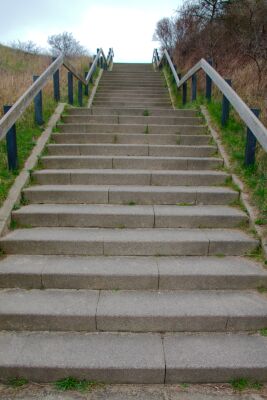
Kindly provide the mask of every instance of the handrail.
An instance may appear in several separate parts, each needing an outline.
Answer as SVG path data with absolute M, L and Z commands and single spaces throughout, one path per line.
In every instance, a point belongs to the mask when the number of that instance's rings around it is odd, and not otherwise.
M 0 141 L 4 138 L 9 130 L 15 123 L 38 94 L 46 84 L 49 78 L 51 78 L 59 69 L 62 65 L 76 77 L 80 81 L 85 85 L 89 84 L 90 79 L 94 72 L 99 59 L 102 55 L 105 65 L 109 65 L 105 56 L 104 52 L 101 47 L 98 52 L 92 65 L 85 79 L 80 75 L 62 53 L 56 59 L 23 94 L 15 103 L 5 115 L 1 118 L 0 123 Z M 109 63 L 114 55 L 113 49 L 112 52 L 112 56 Z
M 203 58 L 197 63 L 180 79 L 177 74 L 176 70 L 168 53 L 165 49 L 161 58 L 157 63 L 158 69 L 162 64 L 164 57 L 166 58 L 173 74 L 178 89 L 181 87 L 200 70 L 203 70 L 206 74 L 214 83 L 222 93 L 227 99 L 243 121 L 253 134 L 266 152 L 267 152 L 267 129 L 263 124 L 240 97 L 236 92 L 215 69 Z

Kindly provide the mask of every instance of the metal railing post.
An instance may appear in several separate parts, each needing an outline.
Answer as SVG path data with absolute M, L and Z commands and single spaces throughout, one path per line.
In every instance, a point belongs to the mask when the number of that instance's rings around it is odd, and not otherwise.
M 79 79 L 78 82 L 78 103 L 81 108 L 83 104 L 83 89 L 82 85 L 83 86 L 81 81 Z
M 86 86 L 85 84 L 84 91 L 85 96 L 88 96 L 89 94 L 89 84 L 87 84 Z M 85 79 L 86 79 L 88 72 L 89 71 L 85 71 L 84 75 Z
M 58 102 L 59 100 L 60 102 L 60 81 L 59 68 L 53 75 L 53 84 L 54 96 L 54 100 Z M 57 59 L 55 58 L 51 59 L 54 61 Z
M 196 100 L 197 96 L 197 77 L 195 73 L 192 77 L 191 95 L 191 100 L 194 101 Z
M 68 72 L 68 100 L 69 104 L 73 105 L 73 76 L 72 72 Z
M 223 94 L 222 105 L 222 117 L 221 122 L 222 126 L 225 126 L 227 123 L 229 118 L 230 104 L 227 98 Z M 232 81 L 231 83 L 231 79 L 225 79 L 225 80 L 231 87 Z
M 182 92 L 182 103 L 184 106 L 187 102 L 187 82 L 185 82 L 184 84 L 183 82 L 182 89 L 183 89 Z
M 6 145 L 7 151 L 8 169 L 12 171 L 17 169 L 18 167 L 18 160 L 17 147 L 16 132 L 16 128 L 15 123 L 8 131 L 6 135 Z M 5 114 L 10 110 L 12 106 L 10 105 L 4 105 L 3 109 Z
M 93 83 L 93 74 L 92 74 L 89 81 L 92 85 Z M 89 65 L 89 71 L 91 69 L 93 62 L 90 62 Z M 93 57 L 93 61 L 95 58 L 95 54 Z
M 35 120 L 36 124 L 41 125 L 44 123 L 43 117 L 42 104 L 42 90 L 40 90 L 40 91 L 34 98 L 34 106 Z M 40 76 L 34 75 L 33 78 L 33 82 L 35 82 L 39 77 Z
M 100 61 L 98 57 L 97 66 L 98 68 L 100 64 Z M 97 48 L 97 56 L 98 54 L 100 50 L 101 49 Z
M 212 91 L 212 80 L 206 73 L 206 99 L 209 101 L 211 101 Z M 208 60 L 208 62 L 212 67 L 212 60 Z
M 253 165 L 255 162 L 256 141 L 256 137 L 253 134 L 249 128 L 247 128 L 246 146 L 245 151 L 245 164 L 246 166 Z M 251 111 L 257 116 L 255 117 L 259 117 L 260 111 L 260 109 L 256 108 L 251 108 Z

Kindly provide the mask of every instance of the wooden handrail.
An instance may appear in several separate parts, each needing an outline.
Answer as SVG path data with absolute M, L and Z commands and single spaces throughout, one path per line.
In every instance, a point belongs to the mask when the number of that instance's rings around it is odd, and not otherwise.
M 227 99 L 238 114 L 242 120 L 254 135 L 265 151 L 267 152 L 267 129 L 263 124 L 240 97 L 236 92 L 215 69 L 203 58 L 197 63 L 180 79 L 177 74 L 176 70 L 168 53 L 165 49 L 161 58 L 157 63 L 157 67 L 161 66 L 165 56 L 166 60 L 167 60 L 176 82 L 177 88 L 181 87 L 200 70 L 204 71 Z
M 89 84 L 90 79 L 94 72 L 98 61 L 101 56 L 103 57 L 105 63 L 108 64 L 107 60 L 105 56 L 104 52 L 101 48 L 97 54 L 93 63 L 86 77 L 87 78 L 83 78 L 71 64 L 64 55 L 60 54 L 44 72 L 40 76 L 23 94 L 15 103 L 5 115 L 1 118 L 0 123 L 0 140 L 4 139 L 6 135 L 9 130 L 16 122 L 21 116 L 26 109 L 34 99 L 39 92 L 43 89 L 47 82 L 59 69 L 63 65 L 80 81 L 85 85 Z M 114 54 L 112 49 L 112 58 Z

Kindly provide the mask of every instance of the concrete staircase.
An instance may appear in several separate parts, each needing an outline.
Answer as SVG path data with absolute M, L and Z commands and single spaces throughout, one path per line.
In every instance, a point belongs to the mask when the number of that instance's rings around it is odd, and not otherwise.
M 115 64 L 112 72 L 103 73 L 92 108 L 70 108 L 59 127 L 40 162 L 40 168 L 33 172 L 31 185 L 23 190 L 24 206 L 13 212 L 13 225 L 18 227 L 0 240 L 1 249 L 8 255 L 0 261 L 0 375 L 2 379 L 19 375 L 37 381 L 51 381 L 69 376 L 106 382 L 135 383 L 220 382 L 243 376 L 265 381 L 267 374 L 267 339 L 255 332 L 267 326 L 267 298 L 255 289 L 267 286 L 267 272 L 260 264 L 244 256 L 257 248 L 259 242 L 247 232 L 248 215 L 237 207 L 239 194 L 228 185 L 230 177 L 201 117 L 195 110 L 173 110 L 167 88 L 161 75 L 145 64 Z

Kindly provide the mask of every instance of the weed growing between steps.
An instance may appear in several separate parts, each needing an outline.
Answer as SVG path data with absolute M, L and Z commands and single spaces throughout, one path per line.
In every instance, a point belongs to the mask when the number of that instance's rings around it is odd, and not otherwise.
M 93 381 L 81 380 L 79 380 L 73 377 L 69 377 L 67 378 L 56 381 L 54 385 L 56 389 L 57 389 L 61 391 L 76 390 L 82 392 L 89 391 L 98 386 L 102 384 Z
M 261 390 L 263 386 L 264 385 L 256 381 L 245 378 L 240 378 L 238 379 L 234 379 L 230 381 L 230 383 L 234 390 L 238 391 L 242 391 L 248 389 L 252 389 Z
M 264 328 L 260 330 L 260 334 L 263 336 L 266 336 L 267 338 L 267 328 Z
M 18 388 L 26 385 L 29 383 L 28 380 L 22 377 L 14 377 L 16 378 L 12 378 L 8 380 L 8 385 L 14 388 Z

